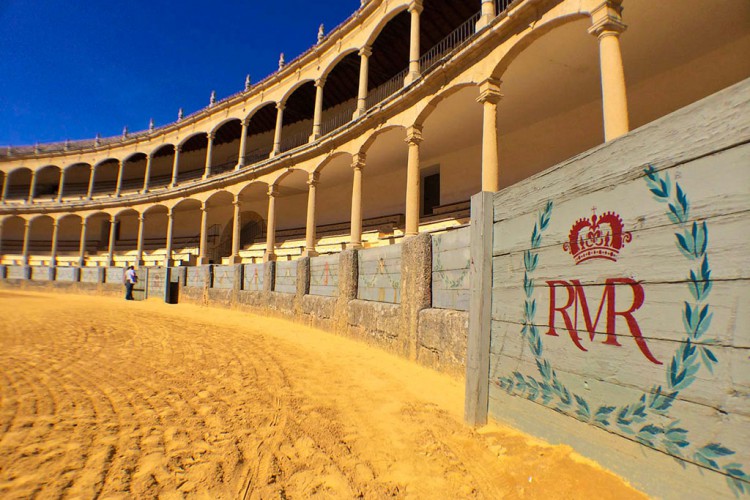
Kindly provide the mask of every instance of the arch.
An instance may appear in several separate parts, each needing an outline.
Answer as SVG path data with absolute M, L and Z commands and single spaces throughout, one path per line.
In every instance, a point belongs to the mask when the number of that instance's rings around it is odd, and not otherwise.
M 32 170 L 26 167 L 17 167 L 7 172 L 6 177 L 6 181 L 7 187 L 3 187 L 7 194 L 6 199 L 25 200 L 28 198 L 31 184 Z
M 82 162 L 77 162 L 66 166 L 63 170 L 64 176 L 62 191 L 62 197 L 73 195 L 84 196 L 87 194 L 91 173 L 93 168 L 91 164 Z
M 244 119 L 249 120 L 251 120 L 254 115 L 261 110 L 266 107 L 271 106 L 276 107 L 277 103 L 276 101 L 266 101 L 260 104 L 251 109 L 252 110 L 248 113 L 247 113 Z
M 254 180 L 243 185 L 241 189 L 238 192 L 237 196 L 243 199 L 246 199 L 250 197 L 251 193 L 260 192 L 263 194 L 263 199 L 267 195 L 268 189 L 270 184 L 262 181 Z
M 0 255 L 16 254 L 20 255 L 22 251 L 26 220 L 25 218 L 19 215 L 9 215 L 2 218 L 2 238 L 0 238 Z
M 301 168 L 294 167 L 290 167 L 286 169 L 278 172 L 277 173 L 276 177 L 272 177 L 273 181 L 269 180 L 269 184 L 278 186 L 285 178 L 291 175 L 296 172 L 303 172 L 308 176 L 309 172 Z
M 139 216 L 141 215 L 139 211 L 137 209 L 130 207 L 124 207 L 116 211 L 113 211 L 112 214 L 114 217 L 118 219 L 124 216 L 128 215 L 135 214 Z
M 227 117 L 221 121 L 214 125 L 214 126 L 209 133 L 214 134 L 221 128 L 229 123 L 234 121 L 238 121 L 240 122 L 243 120 L 239 117 L 229 116 L 231 117 Z
M 180 200 L 171 207 L 172 211 L 175 212 L 179 210 L 189 210 L 192 208 L 199 208 L 202 206 L 202 202 L 200 200 L 192 198 L 185 198 Z
M 45 196 L 49 199 L 51 196 L 53 199 L 57 196 L 60 186 L 60 177 L 63 169 L 56 165 L 48 165 L 35 170 L 35 181 L 33 197 L 35 198 Z
M 394 129 L 403 129 L 405 132 L 406 128 L 402 125 L 392 124 L 387 124 L 373 132 L 367 137 L 360 148 L 358 152 L 366 154 L 368 149 L 373 145 L 377 138 L 379 136 Z
M 173 144 L 169 143 L 167 144 L 163 144 L 157 147 L 150 152 L 150 155 L 153 157 L 169 154 L 169 153 L 174 154 L 175 147 Z M 171 151 L 168 153 L 164 153 L 168 148 Z
M 183 148 L 185 144 L 189 142 L 190 140 L 200 136 L 205 136 L 207 140 L 208 132 L 202 131 L 200 132 L 196 132 L 189 135 L 177 143 L 177 147 L 182 148 Z
M 299 89 L 308 83 L 315 83 L 315 80 L 311 78 L 307 78 L 299 81 L 289 88 L 282 97 L 279 101 L 280 104 L 286 105 L 289 98 Z
M 440 102 L 448 98 L 452 95 L 465 88 L 478 85 L 473 82 L 463 82 L 445 89 L 438 93 L 433 95 L 431 99 L 426 103 L 422 105 L 422 109 L 419 111 L 414 123 L 415 126 L 423 126 L 424 123 Z
M 89 168 L 90 169 L 92 168 L 92 164 L 85 162 L 77 162 L 69 164 L 62 168 L 62 170 L 66 172 L 71 169 L 77 167 L 85 166 Z
M 346 49 L 341 52 L 342 53 L 337 54 L 335 58 L 329 63 L 323 71 L 320 76 L 321 79 L 327 79 L 333 69 L 343 60 L 349 55 L 353 53 L 358 53 L 361 48 L 357 47 L 352 48 Z
M 28 219 L 29 224 L 33 224 L 35 221 L 37 222 L 43 219 L 49 219 L 50 222 L 54 222 L 55 219 L 50 215 L 48 214 L 31 214 L 32 215 L 29 215 L 27 221 Z
M 340 157 L 345 156 L 353 157 L 353 155 L 346 151 L 338 151 L 330 154 L 317 165 L 313 171 L 313 172 L 317 173 L 321 172 L 336 159 Z
M 369 35 L 364 45 L 368 47 L 371 47 L 387 24 L 394 18 L 402 12 L 408 10 L 408 3 L 397 3 L 392 6 L 390 11 L 383 16 Z
M 102 165 L 106 163 L 113 162 L 117 162 L 119 165 L 120 159 L 116 157 L 108 157 L 106 158 L 101 160 L 97 162 L 93 165 L 94 169 L 95 169 Z
M 142 152 L 138 151 L 139 152 L 134 152 L 124 157 L 123 156 L 122 162 L 124 163 L 136 161 L 134 157 L 141 156 L 145 159 L 147 157 L 147 153 Z
M 234 199 L 233 193 L 223 189 L 212 192 L 203 202 L 205 206 L 216 206 L 226 199 L 230 205 Z
M 551 19 L 540 24 L 535 25 L 531 30 L 521 35 L 507 50 L 501 57 L 494 67 L 490 77 L 500 80 L 512 62 L 527 48 L 535 41 L 556 28 L 575 21 L 588 18 L 591 14 L 582 11 L 559 16 Z
M 68 219 L 77 218 L 79 221 L 79 223 L 83 221 L 84 218 L 80 215 L 76 213 L 65 213 L 59 216 L 55 219 L 59 222 L 58 223 Z
M 163 204 L 157 203 L 159 204 L 155 204 L 151 205 L 142 211 L 142 215 L 145 217 L 147 215 L 151 213 L 158 213 L 167 212 L 170 210 L 168 206 Z

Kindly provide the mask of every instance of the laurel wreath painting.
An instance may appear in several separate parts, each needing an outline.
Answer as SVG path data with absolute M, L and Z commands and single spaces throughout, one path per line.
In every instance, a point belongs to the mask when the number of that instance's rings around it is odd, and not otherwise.
M 708 250 L 708 229 L 705 222 L 690 222 L 690 203 L 679 183 L 672 184 L 668 174 L 662 177 L 650 165 L 645 171 L 645 180 L 654 200 L 667 205 L 667 216 L 676 229 L 675 235 L 677 246 L 691 266 L 687 283 L 692 301 L 684 303 L 683 316 L 685 336 L 667 366 L 665 386 L 656 385 L 636 401 L 623 406 L 601 405 L 593 411 L 586 399 L 570 391 L 560 380 L 550 362 L 543 355 L 543 345 L 539 329 L 534 323 L 536 312 L 536 301 L 533 296 L 535 286 L 532 275 L 539 265 L 539 249 L 544 231 L 549 227 L 553 204 L 550 200 L 539 215 L 531 235 L 531 248 L 523 254 L 525 301 L 521 334 L 525 338 L 534 357 L 541 380 L 514 371 L 512 376 L 499 377 L 499 385 L 509 393 L 521 396 L 532 401 L 539 401 L 561 413 L 608 430 L 616 429 L 642 444 L 672 455 L 684 466 L 684 461 L 690 461 L 723 474 L 735 495 L 750 494 L 750 476 L 744 470 L 742 464 L 732 461 L 731 456 L 737 452 L 722 444 L 713 442 L 698 446 L 690 442 L 688 430 L 680 427 L 680 421 L 676 419 L 665 425 L 664 421 L 679 394 L 693 383 L 698 372 L 703 368 L 713 374 L 713 366 L 720 361 L 710 348 L 717 341 L 705 337 L 713 317 L 708 300 L 712 287 Z
M 468 256 L 465 268 L 458 270 L 459 274 L 453 278 L 449 277 L 447 271 L 443 267 L 441 260 L 441 241 L 439 237 L 435 237 L 433 240 L 435 245 L 435 259 L 434 272 L 447 289 L 466 289 L 466 281 L 469 271 L 469 261 Z

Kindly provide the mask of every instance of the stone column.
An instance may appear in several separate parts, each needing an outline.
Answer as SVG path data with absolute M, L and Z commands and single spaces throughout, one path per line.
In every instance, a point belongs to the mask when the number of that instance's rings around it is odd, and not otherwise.
M 201 207 L 201 220 L 200 243 L 198 265 L 205 265 L 209 263 L 207 255 L 208 233 L 207 235 L 208 227 L 208 207 L 204 201 Z
M 50 260 L 50 266 L 54 267 L 57 266 L 58 241 L 59 227 L 59 220 L 54 220 L 53 225 L 52 240 Z
M 240 251 L 241 225 L 241 201 L 238 195 L 236 196 L 233 202 L 234 207 L 234 211 L 232 241 L 232 250 L 231 263 L 236 264 L 241 263 Z
M 79 267 L 84 267 L 85 265 L 86 246 L 87 228 L 87 219 L 82 218 L 81 223 L 81 228 L 79 248 Z
M 408 156 L 406 193 L 405 236 L 417 235 L 419 231 L 420 201 L 420 188 L 421 184 L 420 173 L 419 145 L 422 141 L 421 127 L 413 126 L 407 130 Z
M 90 175 L 89 184 L 87 192 L 87 199 L 90 200 L 92 199 L 95 181 L 96 167 L 91 165 L 90 170 Z
M 321 136 L 321 127 L 323 107 L 323 103 L 325 79 L 324 78 L 320 78 L 315 81 L 316 93 L 314 112 L 312 135 L 310 137 L 310 141 L 313 141 Z
M 175 148 L 174 159 L 173 163 L 172 176 L 170 187 L 174 187 L 177 185 L 179 170 L 179 158 L 181 150 L 181 146 L 177 145 Z
M 246 160 L 245 160 L 247 144 L 247 131 L 249 124 L 250 118 L 245 118 L 242 122 L 242 128 L 241 132 L 239 152 L 237 165 L 235 169 L 238 170 L 246 165 Z
M 357 107 L 355 113 L 355 117 L 359 117 L 366 113 L 367 109 L 366 101 L 368 94 L 369 72 L 369 58 L 372 54 L 371 48 L 366 46 L 359 50 L 360 59 L 360 66 L 359 83 Z
M 315 248 L 316 218 L 315 220 L 316 196 L 316 189 L 319 179 L 319 172 L 310 172 L 307 183 L 309 187 L 308 192 L 307 218 L 306 221 L 306 241 L 305 250 L 303 256 L 313 256 L 317 255 Z
M 1 200 L 4 204 L 7 198 L 9 186 L 9 177 L 7 173 L 4 173 L 4 179 Z
M 362 171 L 366 162 L 366 153 L 359 153 L 354 156 L 352 165 L 353 171 L 352 199 L 351 214 L 351 236 L 348 248 L 353 249 L 357 249 L 362 247 Z
M 423 10 L 422 0 L 412 0 L 408 8 L 408 10 L 411 15 L 410 44 L 410 51 L 409 72 L 405 79 L 405 84 L 409 84 L 419 78 L 420 74 L 420 65 L 419 61 L 420 57 L 420 15 Z
M 475 27 L 476 31 L 480 30 L 489 24 L 497 15 L 496 9 L 495 0 L 482 0 L 481 7 L 481 16 Z
M 66 171 L 65 169 L 61 169 L 58 190 L 57 202 L 60 203 L 62 200 L 64 192 L 64 187 L 65 175 Z
M 203 179 L 207 179 L 211 175 L 212 161 L 213 148 L 213 144 L 215 137 L 215 132 L 211 132 L 207 134 L 208 141 L 207 144 L 207 148 L 205 164 L 205 168 L 204 172 Z
M 116 235 L 116 224 L 117 220 L 116 216 L 112 215 L 110 219 L 110 227 L 109 242 L 107 262 L 107 266 L 113 266 L 114 264 L 115 239 Z
M 25 221 L 24 237 L 22 251 L 22 262 L 24 266 L 29 266 L 29 257 L 30 231 L 31 225 L 29 220 Z
M 142 190 L 142 193 L 146 194 L 149 190 L 149 186 L 151 174 L 152 166 L 153 155 L 149 153 L 146 159 L 146 168 L 144 178 L 144 182 Z
M 501 82 L 491 78 L 481 83 L 480 88 L 480 95 L 476 101 L 483 104 L 482 160 L 482 191 L 491 192 L 496 192 L 500 190 L 499 173 L 498 142 L 497 117 L 497 104 L 503 96 L 500 92 L 499 87 Z
M 138 219 L 139 223 L 138 227 L 137 240 L 136 265 L 141 266 L 144 264 L 143 257 L 144 235 L 145 217 L 143 214 L 139 214 Z
M 604 130 L 605 141 L 609 141 L 626 134 L 629 130 L 628 110 L 625 79 L 619 39 L 620 34 L 625 31 L 626 27 L 621 18 L 621 0 L 608 0 L 592 11 L 592 26 L 588 29 L 589 33 L 598 37 L 599 43 L 602 95 Z
M 35 195 L 36 181 L 37 171 L 32 171 L 29 191 L 27 203 L 28 202 L 29 204 L 33 203 L 34 193 Z
M 275 249 L 275 199 L 278 193 L 277 185 L 270 185 L 268 191 L 268 203 L 267 226 L 267 243 L 266 254 L 263 260 L 267 262 L 276 260 Z
M 124 162 L 123 160 L 119 160 L 118 170 L 117 183 L 116 185 L 115 196 L 120 198 L 122 185 L 124 166 Z
M 172 257 L 173 234 L 174 216 L 173 209 L 169 209 L 167 213 L 167 227 L 165 261 L 165 267 L 169 267 L 173 264 Z
M 276 107 L 277 109 L 277 115 L 275 131 L 274 138 L 273 149 L 271 155 L 272 157 L 279 154 L 281 151 L 281 141 L 283 122 L 283 112 L 285 107 L 285 103 L 278 103 Z

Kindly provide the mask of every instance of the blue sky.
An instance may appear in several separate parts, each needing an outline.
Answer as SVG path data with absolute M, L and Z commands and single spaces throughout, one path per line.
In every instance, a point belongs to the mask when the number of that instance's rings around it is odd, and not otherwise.
M 46 142 L 92 138 L 99 132 L 103 137 L 120 134 L 126 124 L 131 131 L 147 129 L 150 117 L 159 126 L 174 121 L 181 106 L 187 115 L 207 105 L 212 89 L 220 99 L 243 89 L 246 73 L 255 83 L 276 70 L 280 53 L 284 52 L 288 63 L 316 42 L 318 26 L 323 22 L 327 33 L 359 8 L 360 0 L 325 0 L 313 2 L 298 0 L 216 0 L 212 2 L 193 0 L 170 1 L 162 0 L 0 0 L 0 145 L 23 145 Z

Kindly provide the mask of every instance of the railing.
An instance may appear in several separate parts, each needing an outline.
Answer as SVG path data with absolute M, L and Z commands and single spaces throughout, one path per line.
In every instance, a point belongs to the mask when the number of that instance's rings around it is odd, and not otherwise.
M 310 131 L 306 133 L 303 131 L 282 139 L 280 146 L 280 151 L 283 152 L 296 148 L 303 145 L 307 143 L 311 134 Z
M 345 103 L 340 111 L 339 111 L 334 115 L 327 118 L 321 124 L 321 135 L 325 135 L 330 132 L 339 128 L 352 121 L 354 113 L 357 107 L 357 99 L 355 99 L 349 103 Z
M 366 101 L 366 108 L 369 109 L 373 107 L 403 88 L 405 79 L 408 73 L 408 68 L 403 70 L 383 84 L 369 92 Z
M 272 148 L 257 148 L 245 155 L 245 163 L 246 167 L 255 163 L 268 159 L 271 153 Z
M 482 15 L 479 11 L 421 56 L 419 62 L 420 66 L 420 70 L 423 74 L 444 57 L 447 53 L 452 51 L 471 38 L 476 33 L 476 25 Z
M 205 170 L 201 168 L 202 169 L 198 169 L 185 172 L 178 172 L 178 182 L 181 181 L 191 180 L 201 178 L 205 172 Z
M 512 3 L 516 0 L 495 0 L 496 11 L 497 15 L 498 15 L 507 10 Z

